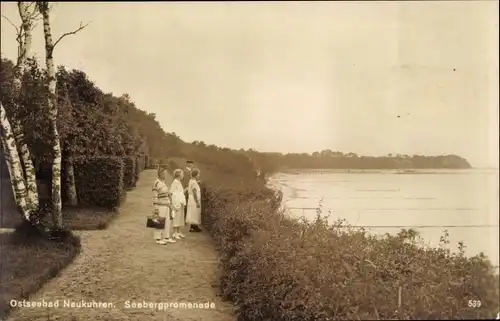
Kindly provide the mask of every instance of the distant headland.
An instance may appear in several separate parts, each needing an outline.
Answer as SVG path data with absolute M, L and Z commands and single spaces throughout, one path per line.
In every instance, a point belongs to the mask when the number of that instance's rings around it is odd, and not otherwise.
M 267 173 L 272 173 L 284 168 L 293 169 L 399 169 L 403 170 L 424 169 L 468 169 L 472 168 L 471 164 L 464 158 L 457 155 L 424 156 L 420 155 L 390 154 L 386 156 L 360 156 L 352 152 L 344 153 L 337 151 L 325 150 L 309 154 L 307 153 L 291 153 L 287 154 L 277 153 L 264 153 L 253 150 L 248 150 L 243 152 L 248 155 L 260 170 Z

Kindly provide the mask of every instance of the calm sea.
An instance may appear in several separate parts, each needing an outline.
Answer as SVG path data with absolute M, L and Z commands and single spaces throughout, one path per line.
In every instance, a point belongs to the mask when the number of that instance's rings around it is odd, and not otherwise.
M 451 250 L 456 250 L 459 240 L 466 244 L 466 255 L 473 255 L 484 252 L 495 265 L 499 265 L 499 175 L 497 170 L 420 170 L 413 172 L 374 170 L 370 171 L 350 170 L 314 170 L 312 171 L 291 171 L 274 175 L 270 180 L 270 185 L 282 189 L 285 205 L 293 216 L 304 216 L 309 219 L 314 219 L 317 208 L 321 200 L 324 213 L 330 212 L 330 222 L 341 218 L 346 219 L 349 224 L 364 227 L 373 233 L 396 233 L 403 228 L 417 230 L 428 244 L 437 246 L 444 230 L 448 230 Z

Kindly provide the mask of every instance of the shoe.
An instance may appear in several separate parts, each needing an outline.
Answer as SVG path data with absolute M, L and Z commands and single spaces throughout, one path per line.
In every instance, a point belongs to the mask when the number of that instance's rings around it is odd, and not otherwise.
M 167 241 L 165 240 L 156 240 L 156 243 L 162 245 L 168 244 L 167 243 Z
M 180 240 L 181 238 L 182 237 L 178 234 L 175 235 L 171 238 L 175 239 Z
M 179 234 L 177 236 L 182 239 L 183 238 L 185 238 L 185 235 L 181 233 L 177 233 Z
M 169 243 L 176 243 L 176 242 L 173 238 L 169 238 L 164 240 L 166 241 L 164 242 Z

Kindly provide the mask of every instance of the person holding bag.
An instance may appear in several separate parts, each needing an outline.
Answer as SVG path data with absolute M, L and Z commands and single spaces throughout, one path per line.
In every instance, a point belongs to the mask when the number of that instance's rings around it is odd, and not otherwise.
M 172 223 L 171 202 L 169 190 L 165 180 L 167 171 L 165 167 L 158 167 L 158 177 L 155 181 L 152 188 L 153 196 L 153 202 L 154 220 L 158 225 L 153 233 L 157 244 L 163 245 L 177 242 L 172 238 L 171 233 Z M 159 223 L 164 220 L 164 226 L 162 227 Z

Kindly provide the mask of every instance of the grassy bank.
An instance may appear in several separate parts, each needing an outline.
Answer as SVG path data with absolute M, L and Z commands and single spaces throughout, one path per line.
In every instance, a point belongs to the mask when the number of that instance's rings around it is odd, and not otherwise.
M 0 319 L 4 319 L 8 314 L 11 309 L 9 302 L 11 300 L 20 300 L 27 299 L 49 280 L 54 277 L 69 264 L 70 264 L 79 253 L 81 248 L 79 238 L 70 234 L 68 238 L 61 242 L 50 241 L 42 238 L 32 238 L 27 237 L 21 233 L 0 234 L 0 281 L 1 286 L 0 291 Z
M 71 230 L 102 230 L 107 228 L 111 222 L 117 215 L 117 211 L 94 207 L 95 208 L 83 207 L 67 207 L 63 209 L 63 221 L 65 226 Z M 0 217 L 0 226 L 3 228 L 14 228 L 22 222 L 20 215 L 16 209 L 12 209 L 1 213 L 3 214 Z M 42 221 L 46 224 L 50 224 L 50 215 L 46 215 Z
M 233 176 L 204 172 L 207 190 L 204 199 L 204 225 L 211 233 L 222 258 L 220 291 L 224 298 L 231 300 L 238 306 L 240 320 L 287 320 L 422 319 L 485 319 L 495 317 L 499 309 L 499 281 L 490 262 L 484 256 L 465 257 L 462 252 L 453 255 L 449 250 L 438 248 L 428 248 L 421 246 L 418 235 L 412 231 L 403 231 L 396 236 L 374 237 L 359 229 L 351 228 L 342 222 L 329 226 L 325 217 L 319 216 L 313 223 L 289 219 L 280 209 L 281 195 L 265 187 L 263 183 L 247 179 L 243 181 Z

